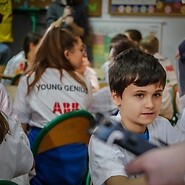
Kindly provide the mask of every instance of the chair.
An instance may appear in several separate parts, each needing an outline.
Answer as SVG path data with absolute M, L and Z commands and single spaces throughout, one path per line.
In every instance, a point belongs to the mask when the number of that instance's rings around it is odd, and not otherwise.
M 16 75 L 12 78 L 11 83 L 11 85 L 18 85 L 20 79 L 22 75 L 22 73 L 20 73 Z
M 89 170 L 86 177 L 86 184 L 84 185 L 93 185 L 90 175 Z
M 0 180 L 0 185 L 18 185 L 18 184 L 12 181 L 8 180 Z
M 65 146 L 70 146 L 71 144 L 75 144 L 79 143 L 87 145 L 89 142 L 90 137 L 89 130 L 94 124 L 94 117 L 88 112 L 84 110 L 77 110 L 72 112 L 66 113 L 57 117 L 48 123 L 39 133 L 32 147 L 32 151 L 36 161 L 36 173 L 37 171 L 37 158 L 40 162 L 41 157 L 45 158 L 45 155 L 49 155 L 47 153 L 54 150 L 54 149 L 61 148 Z M 53 160 L 47 157 L 47 163 L 51 163 L 48 160 Z M 48 166 L 48 168 L 52 168 L 52 166 Z M 62 167 L 59 163 L 57 165 Z M 86 171 L 83 173 L 86 174 Z M 88 161 L 88 156 L 87 159 Z M 87 166 L 86 169 L 87 171 Z M 52 184 L 54 183 L 49 183 Z

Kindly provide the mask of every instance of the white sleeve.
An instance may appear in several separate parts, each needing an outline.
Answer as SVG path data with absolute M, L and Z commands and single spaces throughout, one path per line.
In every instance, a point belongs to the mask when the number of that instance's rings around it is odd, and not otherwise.
M 94 92 L 98 90 L 99 90 L 100 86 L 99 88 L 99 83 L 97 74 L 95 70 L 93 68 L 87 67 L 84 73 L 85 76 L 87 76 L 85 77 L 89 79 L 92 86 Z
M 90 111 L 90 104 L 92 100 L 92 86 L 89 79 L 88 80 L 87 76 L 83 76 L 83 80 L 84 79 L 87 86 L 88 92 L 88 98 L 89 102 L 88 111 Z
M 0 110 L 2 110 L 5 114 L 10 115 L 12 114 L 13 108 L 13 103 L 11 98 L 10 95 L 9 96 L 5 88 L 1 83 L 0 85 Z
M 16 177 L 27 173 L 32 169 L 34 161 L 32 152 L 31 151 L 28 138 L 27 137 L 20 124 L 16 123 L 17 122 L 12 122 L 13 125 L 14 123 L 13 129 L 15 130 L 11 130 L 12 136 L 14 136 L 17 144 L 17 155 L 15 172 L 14 177 Z M 11 135 L 10 136 L 11 138 Z
M 21 65 L 19 64 L 24 64 L 25 62 L 25 60 L 24 51 L 22 51 L 20 52 L 14 56 L 9 60 L 3 73 L 5 75 L 13 75 L 13 76 L 19 73 L 22 73 L 23 72 L 23 68 L 19 66 Z M 6 79 L 2 79 L 1 82 L 4 85 L 9 85 L 11 82 L 11 80 Z
M 17 90 L 17 91 L 14 103 L 13 113 L 13 117 L 17 122 L 22 123 L 28 123 L 30 118 L 30 108 L 29 99 L 27 93 L 27 78 L 28 77 L 24 76 L 20 78 L 19 84 Z
M 104 114 L 110 114 L 117 110 L 118 110 L 118 108 L 113 102 L 111 97 L 111 93 L 109 87 L 109 86 L 102 88 L 96 92 L 95 91 L 92 95 L 92 98 L 90 110 L 92 113 L 96 113 L 98 112 Z
M 89 157 L 89 168 L 92 180 L 94 185 L 100 185 L 104 184 L 105 181 L 112 176 L 116 176 L 118 175 L 123 176 L 127 176 L 126 172 L 124 167 L 126 162 L 126 158 L 124 154 L 120 148 L 115 145 L 112 145 L 110 146 L 102 142 L 98 139 L 93 136 L 91 136 L 90 142 L 88 147 Z
M 0 175 L 0 179 L 11 179 L 18 176 L 25 174 L 29 172 L 33 166 L 33 155 L 30 149 L 28 139 L 23 130 L 20 124 L 9 118 L 8 120 L 10 131 L 5 137 L 5 140 L 1 143 L 0 148 L 0 157 L 1 155 L 0 162 L 1 169 Z

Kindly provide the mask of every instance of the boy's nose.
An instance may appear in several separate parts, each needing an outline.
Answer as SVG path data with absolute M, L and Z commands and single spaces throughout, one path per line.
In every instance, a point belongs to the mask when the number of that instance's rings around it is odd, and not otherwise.
M 154 105 L 152 98 L 147 98 L 147 100 L 145 106 L 147 108 L 151 109 L 155 106 Z

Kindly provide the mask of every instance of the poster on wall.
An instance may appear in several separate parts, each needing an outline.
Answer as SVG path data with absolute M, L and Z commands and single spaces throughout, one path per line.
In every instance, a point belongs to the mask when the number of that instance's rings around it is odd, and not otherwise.
M 96 68 L 100 68 L 109 58 L 109 47 L 110 41 L 112 37 L 119 33 L 123 33 L 127 29 L 135 29 L 139 30 L 142 34 L 143 37 L 147 35 L 154 35 L 161 41 L 162 39 L 162 28 L 163 22 L 152 22 L 140 21 L 139 23 L 134 21 L 118 20 L 113 21 L 115 22 L 109 21 L 100 21 L 95 20 L 91 22 L 93 27 L 93 51 L 94 67 Z M 162 45 L 162 41 L 161 43 L 160 41 L 160 46 Z
M 93 63 L 95 68 L 99 69 L 103 65 L 106 60 L 108 60 L 109 56 L 109 46 L 111 37 L 107 35 L 99 33 L 94 33 L 93 36 L 93 57 L 94 63 Z
M 100 17 L 101 16 L 102 6 L 102 0 L 88 0 L 87 2 L 88 14 L 89 16 L 94 17 Z
M 126 15 L 131 16 L 135 15 L 140 16 L 144 16 L 148 15 L 153 16 L 168 16 L 166 15 L 173 16 L 185 16 L 185 4 L 182 4 L 181 0 L 109 0 L 109 13 L 112 15 Z

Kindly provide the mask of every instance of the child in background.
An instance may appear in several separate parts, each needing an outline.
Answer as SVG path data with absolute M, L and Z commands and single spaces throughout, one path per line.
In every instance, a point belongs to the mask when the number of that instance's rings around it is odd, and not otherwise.
M 90 82 L 92 87 L 92 91 L 95 92 L 100 89 L 99 84 L 98 77 L 96 71 L 91 67 L 90 62 L 88 59 L 86 51 L 87 48 L 83 48 L 85 49 L 84 51 L 84 55 L 82 59 L 82 63 L 80 68 L 77 69 L 77 73 L 78 72 L 83 75 L 87 80 L 88 78 Z M 55 27 L 56 28 L 62 27 L 61 26 L 62 22 L 58 20 L 51 24 Z M 67 30 L 76 34 L 73 30 L 68 27 L 69 28 L 64 28 Z
M 22 74 L 28 66 L 30 66 L 36 50 L 40 40 L 41 40 L 41 35 L 37 33 L 33 32 L 28 32 L 30 33 L 27 33 L 24 39 L 23 44 L 23 51 L 21 51 L 16 55 L 11 58 L 8 62 L 4 71 L 4 75 L 12 76 L 16 76 L 18 74 Z M 3 79 L 0 81 L 4 84 L 2 85 L 7 85 L 11 83 L 11 80 Z
M 159 52 L 159 43 L 158 39 L 154 36 L 152 35 L 151 35 L 144 37 L 140 42 L 140 47 L 143 51 L 152 55 L 159 60 L 159 61 L 165 70 L 167 75 L 165 90 L 169 92 L 168 94 L 170 95 L 166 96 L 163 96 L 161 110 L 160 115 L 163 116 L 168 119 L 171 120 L 174 111 L 173 108 L 172 93 L 172 89 L 175 84 L 177 84 L 177 80 L 175 71 L 171 63 L 166 57 L 162 56 Z
M 26 135 L 22 129 L 20 124 L 16 123 L 15 121 L 10 118 L 7 118 L 3 112 L 0 112 L 0 157 L 1 155 L 0 162 L 1 169 L 0 172 L 0 179 L 4 179 L 11 180 L 16 177 L 23 175 L 29 172 L 33 167 L 34 162 L 32 153 L 30 149 L 28 144 L 29 142 Z
M 86 48 L 88 59 L 91 63 L 93 62 L 92 47 L 92 29 L 88 18 L 87 5 L 83 0 L 53 0 L 49 5 L 46 14 L 46 25 L 49 26 L 55 22 L 58 22 L 61 26 L 62 28 L 69 29 L 79 35 L 86 46 Z
M 123 40 L 127 40 L 127 36 L 123 34 L 119 33 L 117 34 L 111 38 L 109 48 L 109 53 L 111 49 L 118 41 Z M 108 71 L 111 60 L 111 59 L 109 56 L 109 60 L 104 63 L 101 67 L 101 68 L 104 72 L 104 77 L 103 81 L 106 83 L 108 83 Z
M 13 111 L 13 103 L 12 99 L 8 93 L 7 92 L 4 86 L 0 83 L 0 110 L 4 112 L 6 115 L 11 116 L 11 115 Z
M 137 49 L 133 48 L 119 54 L 116 58 L 114 63 L 109 70 L 109 81 L 111 93 L 113 101 L 119 108 L 119 114 L 114 117 L 122 125 L 124 129 L 136 133 L 140 137 L 160 146 L 158 139 L 170 144 L 175 143 L 181 140 L 185 139 L 185 134 L 178 127 L 172 127 L 169 121 L 162 117 L 158 116 L 162 100 L 162 95 L 166 81 L 166 72 L 156 58 Z M 126 164 L 134 158 L 134 155 L 127 151 L 127 150 L 116 145 L 108 145 L 94 136 L 91 136 L 89 147 L 89 162 L 90 174 L 94 185 L 114 185 L 112 184 L 121 185 L 143 185 L 147 184 L 144 176 L 128 176 L 125 170 Z M 182 128 L 185 127 L 183 122 Z
M 96 113 L 98 112 L 104 114 L 116 114 L 118 110 L 118 108 L 112 101 L 109 84 L 108 86 L 108 83 L 107 86 L 104 87 L 99 90 L 92 95 L 91 111 L 92 113 Z M 110 45 L 110 49 L 109 58 L 110 58 L 109 67 L 113 64 L 115 59 L 117 55 L 126 50 L 131 48 L 135 48 L 136 47 L 133 42 L 130 41 L 126 38 L 122 39 L 124 38 L 121 36 L 116 36 L 113 38 L 114 42 Z
M 6 141 L 3 142 L 2 146 L 0 145 L 0 154 L 1 156 L 5 154 L 5 155 L 9 157 L 6 158 L 2 157 L 0 163 L 1 167 L 0 178 L 4 178 L 7 176 L 3 176 L 6 174 L 11 176 L 11 173 L 16 173 L 17 172 L 15 171 L 20 169 L 12 165 L 9 165 L 8 162 L 9 161 L 13 162 L 13 164 L 16 164 L 12 161 L 23 162 L 25 162 L 24 156 L 23 158 L 22 156 L 20 161 L 19 160 L 17 161 L 17 156 L 21 156 L 22 152 L 26 152 L 28 156 L 26 156 L 26 158 L 28 157 L 27 165 L 30 165 L 30 161 L 33 157 L 30 155 L 31 151 L 29 148 L 29 142 L 27 137 L 22 129 L 21 125 L 10 119 L 12 115 L 13 109 L 13 103 L 12 99 L 3 85 L 0 82 L 0 111 L 1 109 L 0 116 L 0 127 L 0 132 L 2 135 L 0 137 L 0 144 L 2 139 L 3 138 L 4 138 L 5 131 L 8 127 L 9 125 L 10 129 L 9 133 L 5 136 L 6 140 Z M 29 185 L 29 173 L 25 173 L 30 171 L 25 171 L 25 172 L 20 174 L 20 176 L 14 177 L 16 176 L 12 174 L 12 177 L 8 179 L 13 181 L 20 185 Z M 5 113 L 9 118 L 7 121 L 5 118 L 3 113 Z M 2 151 L 1 153 L 1 149 L 5 151 Z M 18 166 L 22 164 L 17 164 Z M 14 179 L 11 178 L 15 177 Z M 21 170 L 21 165 L 20 168 Z
M 85 48 L 80 37 L 66 30 L 64 30 L 59 27 L 50 26 L 41 40 L 34 58 L 32 66 L 30 68 L 20 79 L 14 104 L 14 119 L 21 123 L 26 133 L 28 130 L 30 126 L 29 135 L 28 134 L 31 146 L 40 130 L 50 121 L 60 115 L 72 111 L 80 109 L 88 110 L 90 104 L 91 94 L 91 90 L 90 82 L 82 75 L 76 72 L 81 66 L 83 57 L 86 55 Z M 60 155 L 55 153 L 55 161 L 58 160 L 63 161 L 62 165 L 57 163 L 56 165 L 61 167 L 62 169 L 53 171 L 53 168 L 48 168 L 46 160 L 36 160 L 36 175 L 31 179 L 31 184 L 37 184 L 38 181 L 41 184 L 50 184 L 54 185 L 63 184 L 69 185 L 72 180 L 72 184 L 81 184 L 86 173 L 87 165 L 87 146 L 82 144 L 77 144 L 65 149 L 65 147 L 59 148 L 59 152 L 67 154 L 65 155 Z M 47 168 L 47 172 L 38 169 L 43 165 Z M 68 160 L 65 159 L 67 155 Z M 66 174 L 70 174 L 70 177 Z M 53 157 L 51 153 L 51 158 Z
M 82 60 L 83 61 L 82 64 L 81 68 L 76 71 L 83 75 L 87 80 L 88 78 L 90 82 L 92 87 L 92 91 L 93 93 L 99 90 L 100 86 L 99 88 L 99 83 L 97 74 L 95 70 L 91 67 L 90 68 L 90 63 L 87 57 L 88 56 L 84 56 Z
M 124 34 L 126 35 L 129 40 L 135 43 L 135 45 L 139 47 L 139 44 L 142 38 L 142 35 L 140 31 L 136 29 L 128 29 L 126 30 L 125 30 Z
M 171 61 L 170 61 L 160 53 L 159 52 L 159 41 L 156 36 L 150 35 L 149 36 L 145 36 L 140 42 L 140 48 L 145 52 L 151 54 L 156 58 L 157 58 L 165 70 L 167 75 L 167 76 L 166 88 L 170 91 L 173 86 L 173 85 L 177 84 L 177 79 L 175 71 L 172 65 Z

